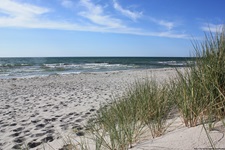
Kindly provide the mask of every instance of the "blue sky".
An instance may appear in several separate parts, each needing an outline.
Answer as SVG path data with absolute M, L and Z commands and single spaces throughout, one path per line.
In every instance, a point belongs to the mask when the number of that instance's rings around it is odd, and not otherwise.
M 200 41 L 204 38 L 204 32 L 208 32 L 209 28 L 213 32 L 220 30 L 225 18 L 225 0 L 131 0 L 1 0 L 0 5 L 0 57 L 43 57 L 66 56 L 169 56 L 189 56 L 193 49 L 191 44 L 191 40 L 196 39 Z

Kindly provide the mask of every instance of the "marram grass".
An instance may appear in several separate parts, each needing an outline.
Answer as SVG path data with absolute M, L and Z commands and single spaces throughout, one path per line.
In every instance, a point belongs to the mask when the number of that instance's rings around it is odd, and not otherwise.
M 94 136 L 98 149 L 117 149 L 124 150 L 132 147 L 134 143 L 138 141 L 144 132 L 146 132 L 146 127 L 148 127 L 148 132 L 151 132 L 152 137 L 154 138 L 161 135 L 165 132 L 166 128 L 166 124 L 165 123 L 171 104 L 168 98 L 168 90 L 167 85 L 159 85 L 156 81 L 152 80 L 147 80 L 143 81 L 138 81 L 133 85 L 131 87 L 124 96 L 114 100 L 112 104 L 108 107 L 104 107 L 100 109 L 99 113 L 94 118 L 95 121 L 88 124 L 90 130 Z
M 194 42 L 195 54 L 195 65 L 188 67 L 184 73 L 177 71 L 178 75 L 174 81 L 173 79 L 174 90 L 173 95 L 182 116 L 184 120 L 185 125 L 189 127 L 195 126 L 202 121 L 210 121 L 219 120 L 224 117 L 225 113 L 224 109 L 225 105 L 225 101 L 224 97 L 225 91 L 225 31 L 223 27 L 223 31 L 219 33 L 206 35 L 205 41 L 201 43 Z

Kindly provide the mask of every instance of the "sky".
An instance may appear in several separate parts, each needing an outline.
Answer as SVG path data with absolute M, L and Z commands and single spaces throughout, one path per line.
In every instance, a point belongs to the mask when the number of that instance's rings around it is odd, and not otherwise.
M 0 0 L 0 57 L 66 57 L 99 56 L 125 56 L 166 57 L 190 57 L 193 51 L 193 47 L 191 43 L 195 40 L 199 42 L 203 41 L 205 33 L 220 31 L 225 19 L 225 0 L 131 0 Z

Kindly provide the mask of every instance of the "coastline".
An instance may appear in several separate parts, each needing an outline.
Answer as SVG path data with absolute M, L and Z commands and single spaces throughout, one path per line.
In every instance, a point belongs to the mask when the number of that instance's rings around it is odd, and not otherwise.
M 109 103 L 113 99 L 110 97 L 120 96 L 126 91 L 126 87 L 139 79 L 143 79 L 147 77 L 155 77 L 160 82 L 167 80 L 175 75 L 175 68 L 167 68 L 165 69 L 155 69 L 133 70 L 120 71 L 104 72 L 86 73 L 62 75 L 54 75 L 41 77 L 23 78 L 0 79 L 0 90 L 2 91 L 0 95 L 1 100 L 0 105 L 1 116 L 0 125 L 1 129 L 0 146 L 4 149 L 8 149 L 17 148 L 25 143 L 31 148 L 36 148 L 41 145 L 40 142 L 53 142 L 60 139 L 60 134 L 71 134 L 74 129 L 79 131 L 78 136 L 83 134 L 83 126 L 91 114 L 95 113 L 102 104 Z

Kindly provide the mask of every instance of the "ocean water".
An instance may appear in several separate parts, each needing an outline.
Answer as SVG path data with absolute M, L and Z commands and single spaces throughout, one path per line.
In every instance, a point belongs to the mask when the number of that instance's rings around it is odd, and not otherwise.
M 93 72 L 118 71 L 119 70 L 143 69 L 158 68 L 181 67 L 187 66 L 186 61 L 192 61 L 192 58 L 182 57 L 42 57 L 40 58 L 0 58 L 0 78 L 7 78 L 24 77 L 43 76 L 55 74 L 68 74 L 72 73 Z

